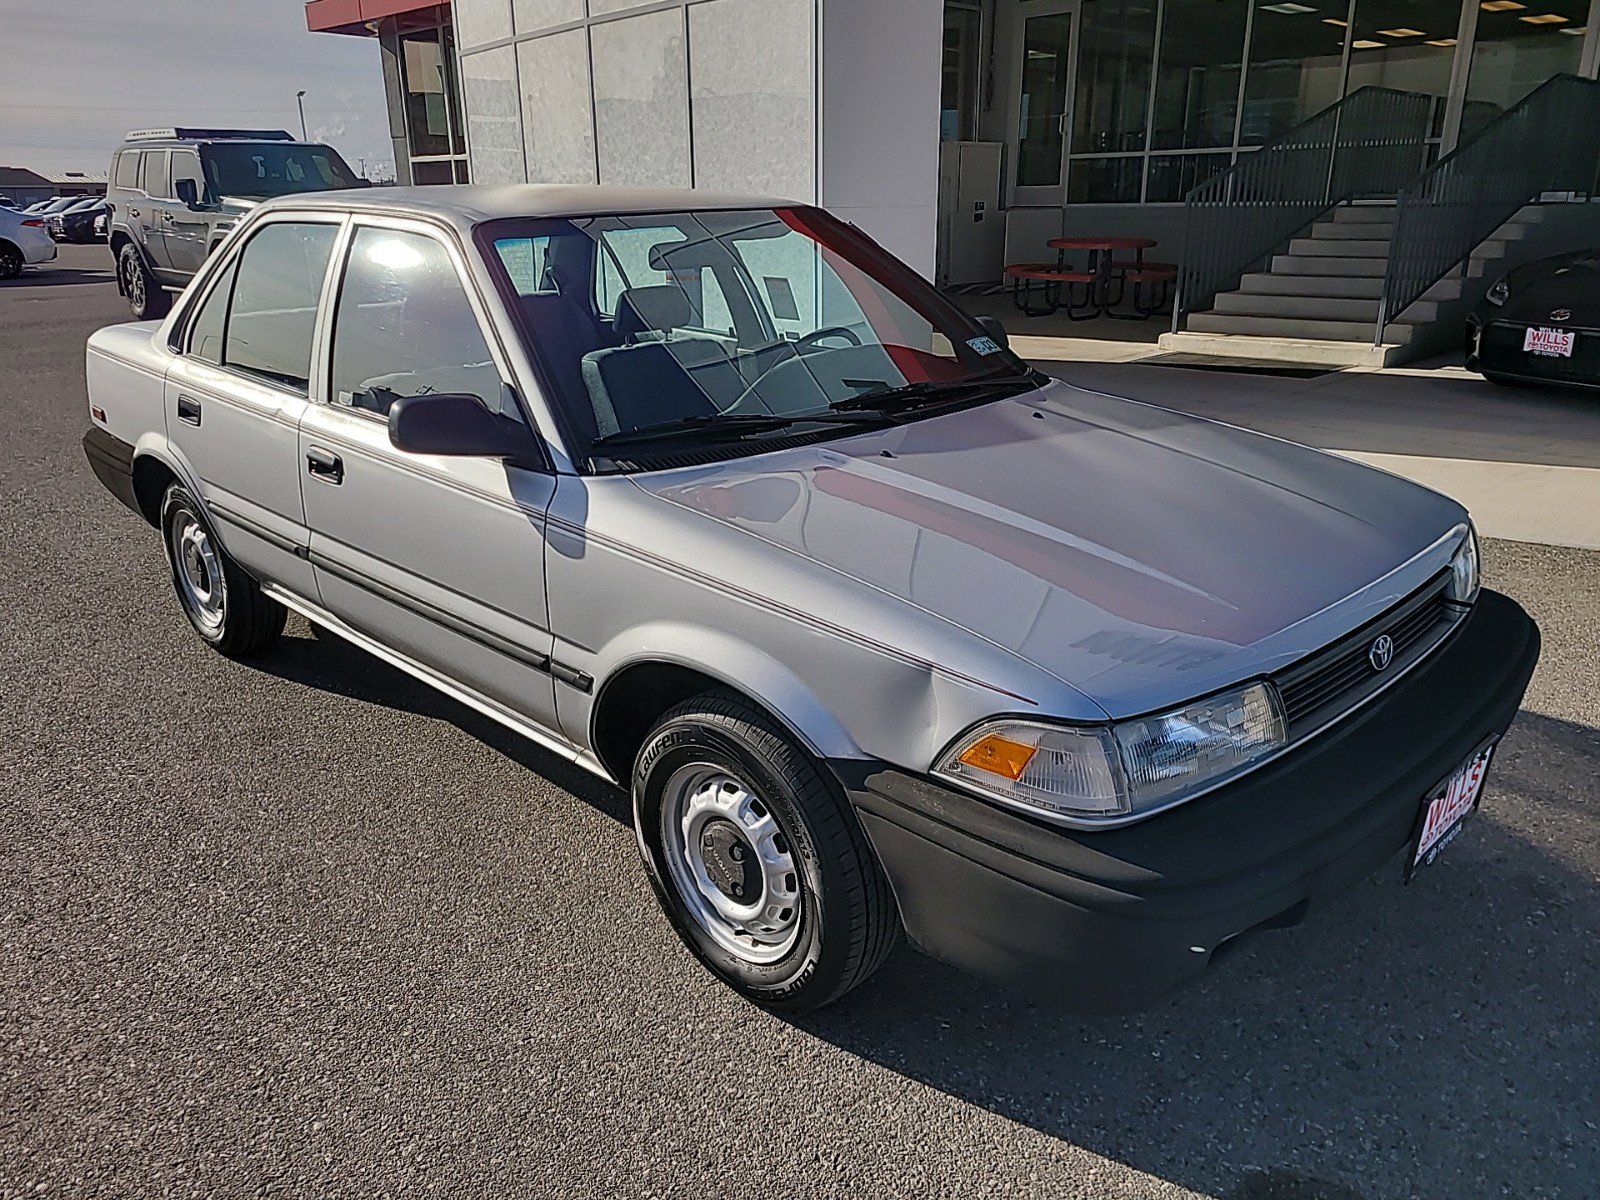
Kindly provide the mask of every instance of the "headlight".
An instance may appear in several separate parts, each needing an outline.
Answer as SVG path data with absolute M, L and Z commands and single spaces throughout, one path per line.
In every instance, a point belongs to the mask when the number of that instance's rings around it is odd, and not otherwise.
M 1475 530 L 1469 523 L 1464 529 L 1464 536 L 1450 563 L 1450 578 L 1447 584 L 1446 595 L 1449 600 L 1461 604 L 1471 604 L 1476 597 L 1480 586 L 1480 559 Z
M 937 761 L 933 772 L 1002 802 L 1047 817 L 1087 820 L 1125 818 L 1155 810 L 1241 771 L 1282 747 L 1287 741 L 1286 724 L 1276 690 L 1266 683 L 1254 683 L 1171 711 L 1103 727 L 1072 727 L 1017 720 L 1000 720 L 983 724 L 956 740 Z
M 1503 276 L 1492 285 L 1485 295 L 1485 299 L 1491 304 L 1498 307 L 1504 305 L 1509 298 L 1509 276 Z

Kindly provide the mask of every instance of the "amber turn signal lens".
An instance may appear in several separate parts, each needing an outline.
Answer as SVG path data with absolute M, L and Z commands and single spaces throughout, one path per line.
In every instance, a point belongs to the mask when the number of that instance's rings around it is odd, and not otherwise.
M 996 734 L 988 734 L 959 755 L 958 761 L 975 769 L 1002 776 L 1013 781 L 1019 780 L 1037 751 L 1036 747 L 1015 741 Z

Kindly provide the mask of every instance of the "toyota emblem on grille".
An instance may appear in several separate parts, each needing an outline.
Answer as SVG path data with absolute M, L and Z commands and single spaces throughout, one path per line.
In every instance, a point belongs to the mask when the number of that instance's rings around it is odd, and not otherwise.
M 1382 634 L 1374 641 L 1369 649 L 1368 658 L 1373 670 L 1380 672 L 1386 669 L 1392 661 L 1394 653 L 1394 646 L 1393 639 L 1387 634 Z
M 1553 322 L 1564 322 L 1571 319 L 1572 314 L 1570 309 L 1562 308 L 1558 308 L 1550 312 L 1548 319 Z

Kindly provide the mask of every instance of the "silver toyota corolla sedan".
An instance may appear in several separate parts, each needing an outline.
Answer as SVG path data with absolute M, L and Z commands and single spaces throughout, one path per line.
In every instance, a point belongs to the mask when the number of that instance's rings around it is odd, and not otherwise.
M 1513 600 L 1480 588 L 1477 542 L 1464 509 L 1444 496 L 1335 456 L 1047 379 L 1011 353 L 998 326 L 971 318 L 853 227 L 815 208 L 768 198 L 585 187 L 453 187 L 304 195 L 264 204 L 230 234 L 164 320 L 102 329 L 89 340 L 87 457 L 107 487 L 162 533 L 180 606 L 200 638 L 227 656 L 269 654 L 290 609 L 631 792 L 640 854 L 669 921 L 692 952 L 726 983 L 763 1005 L 806 1009 L 835 999 L 868 977 L 899 938 L 956 965 L 1090 1009 L 1137 1007 L 1197 975 L 1246 933 L 1285 925 L 1387 863 L 1407 880 L 1445 848 L 1477 805 L 1495 742 L 1513 718 L 1538 655 L 1538 630 Z

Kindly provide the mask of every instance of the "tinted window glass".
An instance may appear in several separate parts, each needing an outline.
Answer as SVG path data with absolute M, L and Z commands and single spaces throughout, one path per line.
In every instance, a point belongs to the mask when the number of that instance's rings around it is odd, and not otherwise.
M 328 146 L 293 143 L 221 143 L 204 146 L 202 152 L 206 177 L 214 196 L 265 197 L 356 186 L 356 177 L 341 157 Z
M 189 352 L 191 356 L 216 364 L 221 365 L 228 307 L 232 294 L 238 259 L 226 270 L 197 313 L 189 334 Z
M 338 302 L 333 341 L 333 402 L 381 415 L 400 397 L 431 393 L 463 393 L 477 396 L 492 410 L 501 411 L 501 377 L 450 256 L 441 244 L 427 236 L 365 227 L 355 232 Z
M 193 180 L 195 184 L 196 196 L 203 198 L 205 194 L 205 185 L 198 155 L 194 151 L 176 150 L 172 152 L 170 172 L 172 183 L 171 193 L 175 198 L 178 194 L 177 181 L 186 178 Z
M 241 256 L 226 328 L 224 363 L 305 393 L 307 386 L 317 305 L 337 229 L 332 224 L 270 224 L 252 237 Z
M 127 151 L 119 154 L 114 176 L 115 187 L 124 188 L 135 188 L 139 186 L 139 175 L 141 156 L 139 152 Z
M 168 152 L 165 150 L 145 152 L 141 180 L 141 188 L 152 197 L 162 198 L 167 196 L 167 172 Z

